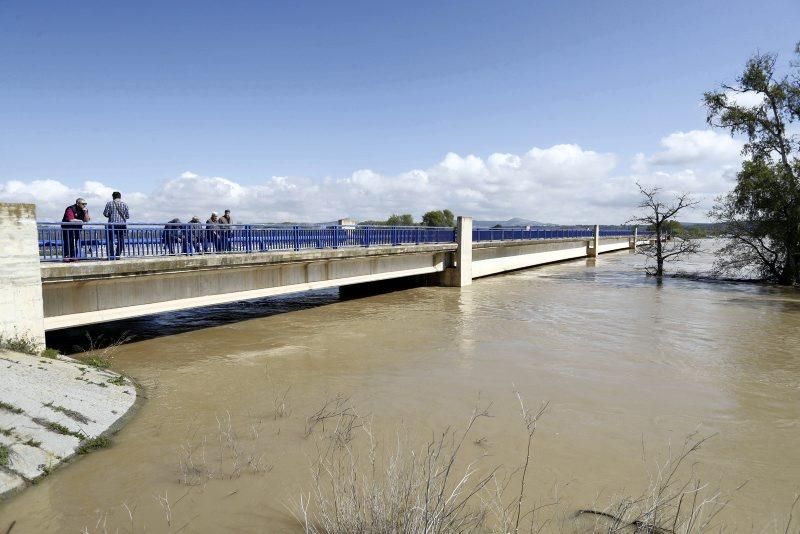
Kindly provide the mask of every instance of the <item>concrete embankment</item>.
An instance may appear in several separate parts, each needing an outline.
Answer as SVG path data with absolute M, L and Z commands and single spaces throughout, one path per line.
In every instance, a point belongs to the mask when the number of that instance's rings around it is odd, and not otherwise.
M 22 488 L 43 476 L 74 455 L 106 444 L 101 437 L 117 428 L 136 402 L 136 388 L 131 380 L 111 371 L 97 368 L 66 357 L 49 358 L 7 351 L 0 349 L 0 498 Z

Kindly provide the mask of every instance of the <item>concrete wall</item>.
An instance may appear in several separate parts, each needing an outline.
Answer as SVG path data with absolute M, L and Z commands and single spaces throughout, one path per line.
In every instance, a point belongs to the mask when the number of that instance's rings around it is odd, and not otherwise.
M 590 239 L 563 239 L 537 242 L 521 241 L 496 242 L 488 243 L 476 243 L 473 249 L 472 276 L 476 278 L 513 270 L 565 260 L 583 258 L 590 254 Z M 621 250 L 630 248 L 629 238 L 600 238 L 599 253 Z
M 222 261 L 220 256 L 92 263 L 43 266 L 44 326 L 49 330 L 196 307 L 324 288 L 440 272 L 444 270 L 445 256 L 454 248 L 454 244 L 412 247 L 377 247 L 366 249 L 280 253 L 265 255 L 240 256 L 234 260 Z M 117 265 L 120 271 L 109 273 Z
M 0 308 L 3 312 L 0 316 L 0 335 L 7 337 L 23 336 L 30 337 L 42 347 L 44 344 L 44 327 L 42 317 L 42 309 L 43 305 L 38 241 L 35 216 L 35 206 L 31 204 L 16 204 L 0 203 L 0 276 Z
M 39 310 L 43 310 L 43 328 L 49 330 L 191 308 L 317 289 L 358 285 L 373 288 L 380 282 L 388 287 L 387 281 L 402 278 L 428 282 L 435 279 L 439 285 L 463 287 L 476 278 L 553 262 L 586 257 L 595 253 L 593 238 L 472 243 L 471 219 L 459 217 L 458 243 L 274 252 L 268 253 L 134 259 L 117 262 L 91 262 L 42 265 Z M 600 253 L 631 248 L 631 240 L 627 238 L 601 238 L 595 251 Z M 38 269 L 38 251 L 34 261 Z M 35 234 L 29 241 L 35 244 Z

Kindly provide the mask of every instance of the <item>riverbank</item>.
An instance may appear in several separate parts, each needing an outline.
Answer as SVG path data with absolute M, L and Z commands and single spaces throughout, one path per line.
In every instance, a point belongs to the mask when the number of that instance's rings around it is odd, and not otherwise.
M 94 367 L 73 359 L 61 356 L 51 358 L 26 354 L 0 349 L 0 452 L 0 499 L 20 490 L 47 475 L 75 455 L 106 447 L 111 443 L 106 436 L 121 426 L 137 400 L 136 388 L 131 380 L 111 371 Z

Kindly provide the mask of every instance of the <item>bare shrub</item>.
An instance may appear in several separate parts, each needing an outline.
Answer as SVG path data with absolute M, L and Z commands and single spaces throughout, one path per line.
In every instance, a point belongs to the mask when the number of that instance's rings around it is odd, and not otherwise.
M 84 364 L 102 369 L 106 369 L 110 367 L 114 356 L 121 346 L 131 341 L 135 337 L 126 332 L 116 339 L 108 339 L 101 335 L 94 339 L 87 331 L 86 334 L 87 343 L 84 347 L 78 346 L 74 347 L 77 351 L 86 353 L 74 357 L 80 362 Z
M 695 434 L 690 434 L 677 454 L 670 449 L 665 460 L 657 464 L 646 492 L 636 498 L 624 497 L 616 500 L 604 510 L 582 509 L 577 512 L 577 516 L 590 516 L 594 518 L 593 532 L 619 533 L 626 532 L 649 534 L 697 533 L 724 530 L 720 525 L 713 524 L 728 503 L 728 499 L 719 491 L 695 476 L 694 465 L 687 465 L 688 461 L 711 436 L 700 438 Z M 682 472 L 689 468 L 688 476 Z
M 322 406 L 314 413 L 306 418 L 306 425 L 304 435 L 306 438 L 310 436 L 319 425 L 324 433 L 326 423 L 332 420 L 336 422 L 336 428 L 354 428 L 356 422 L 359 418 L 352 406 L 349 398 L 338 393 L 334 398 L 326 400 Z
M 327 445 L 313 462 L 311 492 L 301 496 L 293 512 L 307 533 L 353 533 L 358 532 L 381 533 L 405 532 L 412 533 L 439 533 L 472 531 L 484 527 L 488 508 L 481 505 L 480 495 L 493 479 L 497 468 L 481 469 L 482 454 L 469 461 L 463 459 L 463 446 L 477 421 L 489 416 L 488 407 L 474 409 L 463 430 L 445 429 L 417 448 L 410 445 L 401 428 L 398 432 L 393 449 L 388 455 L 381 455 L 369 424 L 363 420 L 352 423 L 359 416 L 335 401 L 327 403 L 309 420 L 323 422 L 336 418 L 337 423 L 329 434 L 322 433 Z M 353 439 L 340 439 L 337 435 L 353 436 L 349 431 L 353 427 L 362 429 L 361 435 L 367 440 L 366 458 L 359 457 Z
M 210 442 L 206 435 L 197 440 L 190 440 L 180 446 L 178 451 L 179 469 L 179 479 L 180 483 L 191 486 L 203 484 L 212 479 L 232 479 L 240 477 L 243 472 L 262 473 L 271 470 L 272 466 L 264 461 L 263 456 L 255 450 L 255 446 L 245 447 L 233 428 L 230 413 L 226 412 L 225 418 L 217 417 L 217 434 L 214 440 Z M 254 442 L 258 435 L 257 429 L 251 424 L 250 432 Z

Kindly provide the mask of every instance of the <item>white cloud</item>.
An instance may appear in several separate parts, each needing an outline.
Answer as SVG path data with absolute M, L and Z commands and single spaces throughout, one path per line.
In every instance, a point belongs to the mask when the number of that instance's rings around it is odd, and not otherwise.
M 661 139 L 661 145 L 666 149 L 655 154 L 648 159 L 649 163 L 655 165 L 685 165 L 709 162 L 718 163 L 734 163 L 740 161 L 742 145 L 740 141 L 725 134 L 710 130 L 694 130 L 687 132 L 675 132 Z
M 748 91 L 742 92 L 729 90 L 724 93 L 727 100 L 731 103 L 741 106 L 751 108 L 760 106 L 764 101 L 764 95 L 753 91 Z
M 504 219 L 517 216 L 558 223 L 618 223 L 628 219 L 637 201 L 634 181 L 661 185 L 665 191 L 689 191 L 709 199 L 729 189 L 739 161 L 739 143 L 723 135 L 708 131 L 675 132 L 661 139 L 664 150 L 652 155 L 636 154 L 631 165 L 634 175 L 618 172 L 618 155 L 584 149 L 576 144 L 562 144 L 544 148 L 535 147 L 523 154 L 495 153 L 485 157 L 447 153 L 440 162 L 425 169 L 414 169 L 395 175 L 386 175 L 371 169 L 359 169 L 348 176 L 317 179 L 305 177 L 275 176 L 244 185 L 228 178 L 207 176 L 188 171 L 161 183 L 149 193 L 123 191 L 123 198 L 129 203 L 134 221 L 157 222 L 178 217 L 185 221 L 195 214 L 204 220 L 213 211 L 231 209 L 237 222 L 329 221 L 351 216 L 360 220 L 385 218 L 392 213 L 412 213 L 418 221 L 425 211 L 444 208 L 480 219 Z M 99 181 L 87 181 L 79 186 L 71 186 L 55 180 L 38 180 L 27 182 L 12 180 L 0 184 L 0 201 L 36 202 L 39 220 L 59 220 L 65 207 L 80 195 L 88 200 L 94 220 L 102 220 L 101 210 L 114 188 Z M 703 220 L 704 208 L 696 218 Z

